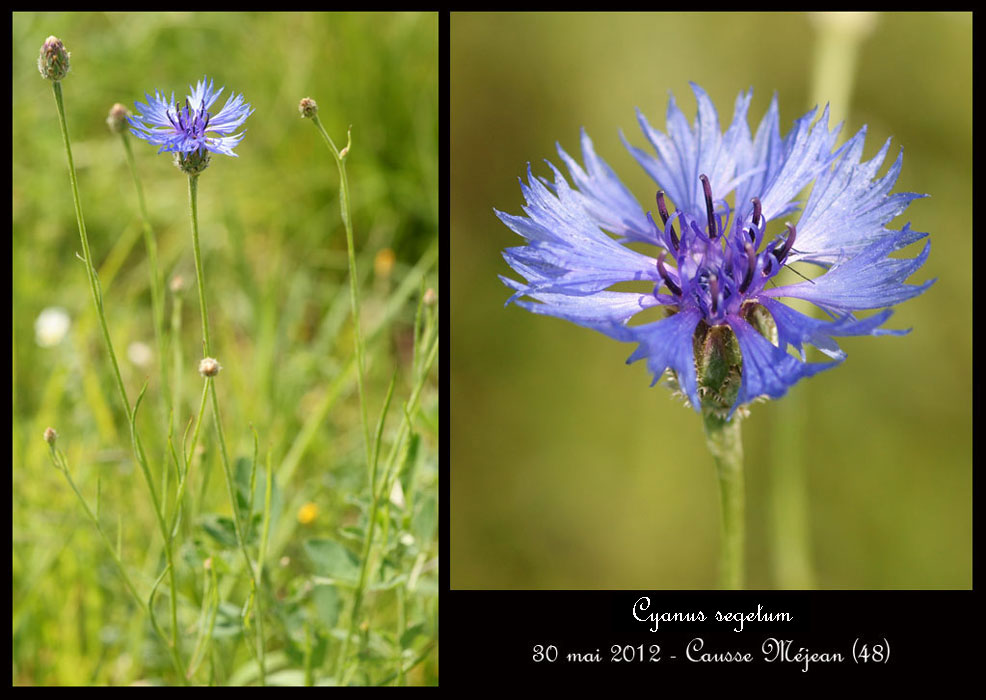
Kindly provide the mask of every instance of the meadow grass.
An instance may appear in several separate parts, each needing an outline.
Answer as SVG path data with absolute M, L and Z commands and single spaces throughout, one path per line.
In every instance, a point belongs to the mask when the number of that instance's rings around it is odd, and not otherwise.
M 14 14 L 13 305 L 13 684 L 437 684 L 438 285 L 437 17 L 432 14 Z M 145 142 L 109 132 L 105 114 L 116 101 L 128 106 L 156 88 L 181 95 L 205 73 L 232 91 L 255 106 L 236 159 L 217 155 L 193 188 L 197 228 L 193 246 L 188 178 Z M 60 86 L 79 190 L 74 198 L 52 88 L 35 69 L 38 47 L 52 33 L 72 52 L 72 69 Z M 319 100 L 319 127 L 336 140 L 352 125 L 352 144 L 337 172 L 319 133 L 297 115 L 298 100 L 307 95 Z M 44 307 L 63 307 L 72 325 L 60 342 L 40 347 L 33 324 Z M 214 378 L 198 376 L 207 298 L 209 349 L 224 367 Z M 88 241 L 80 247 L 75 202 L 84 214 Z M 49 424 L 58 430 L 57 442 L 47 445 L 41 436 Z

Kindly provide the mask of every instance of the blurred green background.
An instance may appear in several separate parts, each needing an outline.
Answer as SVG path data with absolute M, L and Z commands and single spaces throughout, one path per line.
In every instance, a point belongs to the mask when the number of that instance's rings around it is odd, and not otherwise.
M 104 548 L 62 476 L 52 468 L 41 434 L 53 424 L 81 490 L 93 504 L 100 475 L 108 530 L 115 534 L 122 513 L 124 558 L 146 590 L 157 574 L 161 547 L 146 488 L 132 462 L 128 434 L 87 286 L 64 151 L 51 87 L 35 67 L 39 50 L 48 34 L 61 38 L 72 56 L 63 91 L 87 229 L 102 286 L 109 326 L 131 402 L 146 379 L 150 381 L 139 419 L 154 464 L 163 462 L 167 416 L 161 408 L 145 249 L 133 185 L 119 137 L 109 133 L 104 119 L 115 101 L 129 107 L 155 89 L 181 100 L 204 74 L 225 88 L 215 106 L 240 93 L 254 108 L 235 158 L 216 156 L 199 181 L 199 222 L 214 349 L 224 368 L 218 388 L 231 459 L 253 455 L 252 425 L 258 431 L 261 461 L 269 450 L 278 478 L 269 565 L 279 601 L 295 607 L 269 629 L 270 652 L 287 652 L 286 666 L 299 667 L 304 621 L 332 623 L 339 601 L 312 600 L 312 566 L 302 545 L 308 537 L 335 537 L 341 528 L 356 525 L 367 476 L 357 394 L 352 379 L 340 385 L 340 396 L 304 441 L 303 453 L 292 451 L 353 354 L 345 232 L 340 219 L 338 168 L 315 128 L 297 112 L 300 98 L 314 97 L 325 129 L 341 149 L 351 124 L 353 144 L 347 161 L 362 299 L 362 333 L 382 328 L 367 346 L 369 416 L 374 425 L 395 369 L 398 376 L 383 446 L 389 449 L 413 381 L 410 368 L 414 317 L 422 289 L 438 286 L 438 18 L 436 13 L 313 14 L 129 13 L 13 14 L 12 204 L 13 371 L 13 676 L 15 684 L 115 684 L 155 678 L 166 658 L 153 644 L 135 645 L 149 629 L 128 597 Z M 201 335 L 189 222 L 187 179 L 158 148 L 131 138 L 165 277 L 184 277 L 181 348 L 185 370 L 176 441 L 199 402 Z M 437 378 L 434 368 L 415 427 L 421 438 L 417 467 L 417 545 L 423 553 L 419 594 L 408 601 L 408 626 L 422 622 L 409 648 L 437 635 Z M 38 347 L 34 325 L 41 309 L 64 307 L 73 325 L 55 347 Z M 202 433 L 213 475 L 203 502 L 229 513 L 209 418 Z M 395 627 L 393 593 L 371 595 L 369 621 Z M 227 682 L 250 656 L 242 645 L 234 652 L 225 646 L 215 680 Z M 437 652 L 433 650 L 407 679 L 411 684 L 437 683 Z M 324 653 L 327 630 L 313 625 L 311 641 Z M 317 506 L 317 518 L 300 523 L 298 515 L 306 502 Z M 373 661 L 355 682 L 378 682 Z M 281 479 L 288 456 L 299 458 L 291 479 Z M 128 351 L 139 342 L 152 351 L 144 360 Z M 177 299 L 168 292 L 165 313 L 169 320 Z M 240 606 L 247 594 L 237 590 L 230 602 Z M 194 580 L 178 586 L 192 596 Z
M 502 306 L 511 293 L 495 275 L 515 276 L 500 256 L 501 249 L 523 243 L 493 214 L 493 208 L 520 215 L 523 200 L 517 181 L 530 161 L 535 175 L 551 175 L 543 158 L 560 165 L 555 142 L 580 159 L 579 128 L 585 126 L 599 153 L 649 209 L 656 187 L 619 141 L 620 128 L 635 145 L 649 149 L 635 122 L 637 105 L 661 131 L 670 90 L 690 120 L 696 111 L 688 80 L 704 86 L 727 125 L 737 93 L 754 87 L 749 116 L 754 130 L 777 90 L 782 133 L 813 104 L 812 75 L 818 36 L 811 16 L 786 14 L 454 14 L 451 19 L 452 305 L 451 583 L 454 588 L 708 588 L 716 585 L 719 526 L 717 485 L 699 419 L 661 387 L 650 388 L 645 363 L 623 364 L 634 348 L 563 321 Z M 929 192 L 890 225 L 931 232 L 931 256 L 910 283 L 939 278 L 927 293 L 898 307 L 887 327 L 914 329 L 910 336 L 839 340 L 849 357 L 842 366 L 797 384 L 781 401 L 755 405 L 743 428 L 747 485 L 748 588 L 777 587 L 770 568 L 770 465 L 781 449 L 797 451 L 806 471 L 814 585 L 824 588 L 967 588 L 971 586 L 971 14 L 881 14 L 859 53 L 848 121 L 839 142 L 868 123 L 865 159 L 894 137 L 883 173 L 901 145 L 906 153 L 895 191 Z M 807 426 L 793 447 L 778 434 L 786 411 L 798 410 Z

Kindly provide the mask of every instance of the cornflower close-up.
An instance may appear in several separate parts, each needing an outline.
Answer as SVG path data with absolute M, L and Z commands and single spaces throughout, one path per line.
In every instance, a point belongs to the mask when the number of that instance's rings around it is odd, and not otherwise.
M 159 152 L 174 152 L 181 163 L 194 158 L 207 164 L 209 152 L 238 157 L 233 151 L 245 135 L 245 130 L 237 134 L 233 134 L 253 111 L 249 103 L 244 103 L 243 95 L 232 95 L 217 113 L 209 112 L 210 108 L 225 88 L 214 90 L 214 81 L 206 77 L 199 81 L 182 104 L 176 103 L 172 93 L 170 101 L 156 91 L 153 97 L 146 93 L 147 103 L 135 102 L 138 115 L 127 117 L 134 135 L 155 145 L 160 145 Z
M 707 444 L 717 468 L 722 516 L 721 581 L 728 588 L 743 587 L 744 533 L 744 488 L 740 423 L 749 403 L 761 397 L 780 398 L 801 379 L 837 365 L 847 357 L 834 338 L 864 335 L 903 335 L 910 331 L 882 328 L 893 312 L 888 308 L 924 292 L 935 280 L 912 286 L 904 281 L 928 259 L 930 243 L 914 258 L 894 258 L 889 255 L 927 236 L 905 225 L 897 231 L 886 226 L 920 194 L 890 192 L 901 170 L 902 152 L 880 179 L 874 179 L 889 149 L 889 139 L 871 161 L 861 161 L 866 126 L 839 148 L 834 148 L 841 125 L 829 130 L 828 106 L 816 122 L 817 107 L 798 119 L 786 136 L 781 137 L 776 93 L 754 136 L 746 121 L 753 90 L 739 94 L 729 126 L 723 134 L 714 104 L 701 86 L 691 83 L 699 106 L 692 126 L 671 97 L 667 112 L 667 134 L 654 129 L 638 109 L 639 125 L 657 156 L 623 142 L 658 187 L 655 195 L 656 213 L 645 211 L 612 169 L 597 155 L 588 134 L 581 132 L 584 167 L 557 146 L 575 188 L 552 163 L 553 181 L 534 177 L 529 164 L 527 184 L 521 181 L 526 216 L 495 213 L 512 230 L 526 239 L 526 245 L 505 249 L 504 259 L 526 282 L 499 276 L 515 292 L 508 300 L 534 313 L 556 316 L 636 346 L 627 363 L 645 358 L 654 383 L 664 377 L 702 417 Z M 776 284 L 779 271 L 798 262 L 815 264 L 822 274 L 790 283 Z M 784 297 L 810 302 L 830 316 L 818 319 L 779 301 Z M 657 307 L 664 313 L 659 320 L 629 325 L 640 311 Z M 635 292 L 610 289 L 626 282 L 651 282 L 651 290 Z M 804 345 L 812 345 L 831 359 L 824 362 L 808 362 Z M 786 219 L 802 204 L 794 198 L 812 186 L 796 224 Z M 637 252 L 641 244 L 657 247 L 656 257 Z M 784 221 L 784 230 L 768 230 L 774 220 Z M 885 309 L 862 319 L 856 311 Z
M 902 152 L 882 178 L 873 180 L 889 148 L 889 140 L 872 160 L 861 163 L 866 127 L 834 151 L 838 128 L 828 130 L 828 111 L 812 126 L 817 110 L 809 111 L 781 138 L 776 95 L 753 137 L 746 123 L 752 90 L 738 96 L 730 127 L 722 134 L 715 106 L 701 87 L 692 84 L 699 112 L 691 128 L 672 97 L 667 112 L 668 134 L 658 131 L 638 112 L 640 126 L 659 157 L 623 142 L 660 188 L 655 194 L 657 217 L 643 209 L 582 133 L 584 169 L 559 146 L 558 150 L 577 189 L 573 189 L 553 164 L 554 181 L 533 177 L 528 165 L 528 184 L 521 182 L 527 217 L 495 212 L 506 225 L 527 240 L 526 245 L 507 249 L 503 257 L 527 283 L 500 277 L 516 293 L 508 300 L 532 312 L 560 317 L 622 341 L 639 343 L 628 362 L 645 358 L 656 383 L 667 370 L 695 410 L 707 409 L 731 417 L 737 408 L 761 396 L 779 398 L 800 379 L 836 365 L 846 357 L 833 338 L 854 335 L 901 335 L 909 331 L 881 329 L 891 309 L 860 320 L 854 312 L 892 306 L 922 293 L 934 280 L 915 286 L 903 282 L 927 260 L 930 243 L 914 258 L 892 259 L 889 254 L 928 235 L 909 229 L 891 230 L 884 226 L 922 194 L 889 193 L 901 170 Z M 780 269 L 795 262 L 815 263 L 824 274 L 792 284 L 772 285 Z M 798 192 L 814 183 L 797 225 L 787 222 L 784 234 L 768 236 L 768 223 L 794 213 Z M 807 300 L 829 313 L 831 319 L 814 319 L 777 300 L 786 297 Z M 666 318 L 634 327 L 627 322 L 640 311 L 657 306 L 665 308 Z M 653 292 L 637 293 L 607 290 L 618 282 L 653 281 Z M 829 362 L 805 362 L 806 342 L 833 359 Z M 660 249 L 656 257 L 641 254 L 623 244 L 647 243 Z M 786 351 L 789 345 L 800 352 L 800 360 Z M 724 198 L 735 193 L 733 208 Z

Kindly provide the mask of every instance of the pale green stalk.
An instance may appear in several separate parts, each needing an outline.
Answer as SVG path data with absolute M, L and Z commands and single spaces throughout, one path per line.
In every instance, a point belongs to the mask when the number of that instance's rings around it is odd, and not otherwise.
M 381 483 L 381 487 L 372 492 L 371 506 L 362 550 L 358 580 L 354 595 L 347 635 L 344 640 L 336 666 L 338 672 L 344 672 L 341 684 L 345 684 L 351 674 L 353 667 L 344 668 L 344 664 L 349 642 L 355 631 L 357 626 L 367 583 L 370 578 L 373 540 L 380 504 L 388 499 L 395 471 L 396 458 L 411 428 L 412 420 L 430 368 L 437 356 L 438 343 L 436 338 L 430 348 L 419 376 L 404 410 L 404 419 L 399 428 L 397 437 L 391 448 Z M 393 388 L 392 382 L 382 413 L 377 432 L 376 458 L 379 458 L 379 443 L 382 433 L 382 424 L 388 408 Z M 376 462 L 373 466 L 374 478 L 376 474 Z
M 345 158 L 351 146 L 351 127 L 348 133 L 346 147 L 340 152 L 323 127 L 317 115 L 312 115 L 311 119 L 336 161 L 340 179 L 340 209 L 346 233 L 350 283 L 350 297 L 354 327 L 354 340 L 356 360 L 357 385 L 360 403 L 363 434 L 371 497 L 371 511 L 361 561 L 360 579 L 355 592 L 349 627 L 340 649 L 336 664 L 337 673 L 342 671 L 351 638 L 354 632 L 363 593 L 370 545 L 376 517 L 377 503 L 375 496 L 376 484 L 376 459 L 374 450 L 371 446 L 368 415 L 364 386 L 364 350 L 360 324 L 358 280 L 354 247 L 354 239 L 351 220 L 349 184 L 345 166 Z
M 340 152 L 321 124 L 317 115 L 312 115 L 311 120 L 323 138 L 336 161 L 340 178 L 340 196 L 341 214 L 346 232 L 348 261 L 350 277 L 350 294 L 354 328 L 354 341 L 357 363 L 357 385 L 360 402 L 363 433 L 368 473 L 371 469 L 372 460 L 368 413 L 364 390 L 364 347 L 360 327 L 360 310 L 357 271 L 354 248 L 354 239 L 351 218 L 349 185 L 345 165 L 345 160 L 351 145 L 351 126 L 347 136 L 347 146 Z
M 398 670 L 397 685 L 402 686 L 406 685 L 406 680 L 403 665 L 403 645 L 401 641 L 406 630 L 405 590 L 403 586 L 399 586 L 396 591 L 397 601 L 397 627 L 395 636 L 398 646 Z
M 115 548 L 103 529 L 96 514 L 92 511 L 71 477 L 64 453 L 55 449 L 54 445 L 50 445 L 50 453 L 53 464 L 65 477 L 87 515 L 93 523 L 115 563 L 127 589 L 143 612 L 153 619 L 152 612 L 147 604 L 139 595 L 119 555 L 119 541 Z M 177 647 L 172 645 L 157 624 L 153 624 L 154 629 L 170 652 L 171 660 L 180 679 L 184 680 L 181 662 Z M 118 538 L 122 530 L 122 526 L 118 531 Z M 99 502 L 97 493 L 97 510 Z
M 214 422 L 220 447 L 220 451 L 228 495 L 231 506 L 236 539 L 252 579 L 256 580 L 255 571 L 249 556 L 243 537 L 243 531 L 236 499 L 232 473 L 230 466 L 225 437 L 222 425 L 214 377 L 206 377 L 205 381 L 210 397 Z M 197 209 L 197 175 L 189 175 L 189 195 L 197 284 L 202 322 L 203 344 L 203 357 L 212 357 L 207 307 L 206 303 L 203 268 L 199 240 Z M 258 618 L 263 614 L 259 594 L 256 597 Z M 257 644 L 262 645 L 264 640 L 259 639 Z M 261 666 L 261 674 L 262 680 L 264 671 Z M 199 432 L 196 426 L 196 437 Z M 261 628 L 257 626 L 259 635 Z M 199 422 L 201 424 L 201 410 Z
M 715 461 L 720 492 L 721 512 L 720 581 L 722 588 L 736 590 L 744 588 L 745 524 L 745 509 L 742 444 L 741 440 L 740 417 L 737 413 L 730 422 L 707 412 L 703 418 L 708 447 Z
M 135 410 L 131 408 L 109 332 L 104 313 L 100 287 L 92 260 L 91 252 L 82 212 L 77 179 L 64 110 L 61 86 L 60 82 L 54 80 L 52 87 L 67 157 L 74 204 L 90 289 L 115 377 L 118 390 L 130 424 L 131 440 L 135 456 L 140 466 L 152 498 L 155 513 L 164 542 L 169 568 L 171 573 L 172 599 L 176 597 L 174 570 L 171 559 L 171 542 L 165 525 L 160 503 L 150 473 L 135 425 Z M 179 652 L 177 636 L 178 632 L 177 625 L 173 625 L 171 646 L 176 656 Z M 184 674 L 180 672 L 180 659 L 178 663 L 180 680 L 184 683 Z
M 785 409 L 776 412 L 774 428 L 770 431 L 777 441 L 771 451 L 769 529 L 772 540 L 771 555 L 771 568 L 777 587 L 787 589 L 810 589 L 816 586 L 811 554 L 811 535 L 807 467 L 804 447 L 807 436 L 807 423 L 810 419 L 810 386 L 805 386 L 785 397 Z M 812 76 L 811 105 L 829 104 L 831 123 L 837 123 L 848 118 L 857 62 L 862 42 L 872 29 L 877 15 L 869 12 L 826 12 L 809 15 L 817 32 Z M 801 281 L 788 271 L 784 271 L 777 281 L 779 285 Z M 821 317 L 815 305 L 805 304 L 801 311 L 811 318 Z

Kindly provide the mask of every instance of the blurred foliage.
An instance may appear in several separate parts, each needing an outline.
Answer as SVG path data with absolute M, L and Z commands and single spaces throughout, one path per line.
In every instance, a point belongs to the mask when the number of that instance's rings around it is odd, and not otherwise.
M 558 319 L 542 317 L 503 304 L 510 294 L 496 274 L 516 276 L 501 258 L 500 250 L 523 242 L 494 216 L 493 208 L 519 215 L 523 201 L 517 181 L 530 161 L 535 175 L 551 175 L 543 158 L 560 165 L 554 142 L 577 156 L 580 126 L 645 208 L 652 208 L 655 185 L 620 144 L 618 129 L 636 146 L 646 144 L 635 120 L 636 106 L 662 131 L 669 90 L 690 119 L 696 111 L 688 80 L 702 84 L 717 106 L 721 123 L 728 123 L 737 93 L 753 86 L 750 120 L 754 128 L 777 91 L 783 132 L 810 107 L 814 33 L 810 18 L 802 14 L 455 14 L 451 21 L 453 328 L 451 382 L 456 431 L 452 434 L 451 581 L 453 588 L 707 588 L 715 585 L 719 522 L 717 486 L 698 417 L 661 388 L 650 389 L 645 364 L 623 365 L 633 348 Z M 890 225 L 931 232 L 931 258 L 911 281 L 939 278 L 926 294 L 899 306 L 888 327 L 914 329 L 906 338 L 849 338 L 839 342 L 849 355 L 844 365 L 798 384 L 788 395 L 802 394 L 807 429 L 799 449 L 807 463 L 814 566 L 820 588 L 967 588 L 971 586 L 971 160 L 972 113 L 971 14 L 882 14 L 860 52 L 849 117 L 839 142 L 868 123 L 865 159 L 894 137 L 884 172 L 900 146 L 906 151 L 896 190 L 929 193 Z M 777 455 L 776 418 L 790 406 L 783 400 L 755 405 L 745 425 L 749 587 L 774 587 L 768 565 L 768 465 Z
M 49 34 L 61 38 L 72 55 L 63 90 L 86 224 L 103 291 L 108 323 L 131 401 L 150 382 L 138 422 L 153 465 L 165 464 L 167 414 L 160 398 L 160 358 L 143 367 L 127 359 L 132 342 L 154 345 L 146 256 L 134 190 L 120 141 L 104 123 L 115 101 L 129 107 L 155 89 L 180 98 L 205 74 L 225 89 L 216 104 L 239 92 L 255 107 L 236 158 L 216 156 L 199 181 L 199 218 L 214 348 L 224 368 L 218 388 L 231 459 L 251 461 L 256 427 L 262 465 L 269 452 L 276 476 L 268 570 L 273 593 L 268 659 L 293 682 L 303 664 L 336 654 L 340 604 L 334 585 L 312 584 L 317 568 L 306 555 L 305 542 L 331 537 L 357 553 L 365 522 L 367 471 L 354 381 L 342 375 L 353 353 L 345 235 L 340 216 L 338 169 L 315 128 L 297 112 L 301 97 L 315 98 L 324 127 L 341 147 L 351 124 L 353 144 L 347 161 L 363 304 L 362 334 L 382 328 L 368 343 L 368 405 L 374 425 L 395 369 L 398 380 L 383 442 L 389 450 L 414 379 L 411 364 L 415 315 L 421 290 L 437 286 L 438 178 L 438 16 L 430 14 L 15 13 L 13 18 L 13 261 L 13 683 L 18 684 L 112 684 L 168 680 L 168 658 L 123 587 L 101 542 L 60 475 L 52 467 L 40 434 L 54 424 L 76 480 L 90 504 L 101 498 L 103 524 L 114 537 L 121 527 L 123 556 L 146 591 L 160 570 L 161 544 L 146 488 L 134 468 L 127 431 L 87 287 L 64 151 L 51 89 L 35 68 L 39 47 Z M 154 146 L 132 139 L 165 279 L 184 278 L 185 291 L 168 295 L 166 317 L 179 310 L 183 392 L 175 417 L 177 442 L 199 403 L 201 335 L 189 222 L 187 180 Z M 192 487 L 201 518 L 183 521 L 182 620 L 193 637 L 203 583 L 187 572 L 242 565 L 229 548 L 229 508 L 211 425 L 206 425 Z M 416 424 L 415 500 L 389 510 L 391 539 L 432 517 L 437 497 L 438 391 L 434 375 L 425 387 Z M 226 638 L 241 633 L 240 606 L 248 596 L 242 577 L 226 579 L 214 636 L 218 644 L 196 678 L 201 682 L 255 682 L 257 668 L 245 646 Z M 411 568 L 420 553 L 417 593 L 406 601 L 407 627 L 437 638 L 437 534 L 434 526 L 409 545 L 382 555 L 381 576 Z M 392 587 L 368 593 L 365 663 L 353 682 L 380 682 L 391 659 L 398 616 Z M 54 348 L 36 346 L 34 320 L 48 306 L 64 307 L 73 321 L 69 335 Z M 437 684 L 437 652 L 431 651 L 406 677 L 410 684 Z M 300 452 L 295 450 L 307 423 L 334 390 L 339 394 Z M 263 503 L 262 470 L 253 511 Z M 373 265 L 381 250 L 389 264 Z

